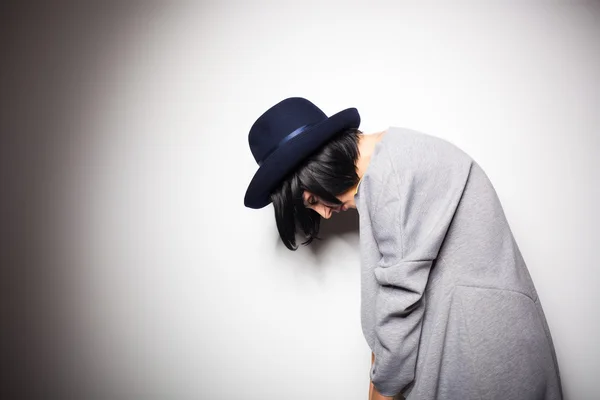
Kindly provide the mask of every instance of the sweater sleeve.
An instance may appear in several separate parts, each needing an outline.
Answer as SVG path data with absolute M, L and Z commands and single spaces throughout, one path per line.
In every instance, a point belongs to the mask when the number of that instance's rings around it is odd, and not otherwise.
M 389 153 L 385 154 L 389 161 L 386 177 L 382 179 L 383 188 L 379 192 L 373 215 L 374 235 L 381 259 L 373 269 L 378 286 L 375 299 L 375 361 L 371 368 L 370 377 L 375 387 L 383 396 L 394 396 L 405 389 L 414 379 L 423 318 L 426 305 L 423 297 L 432 265 L 436 258 L 467 181 L 471 163 L 460 150 L 444 142 L 423 136 L 424 145 L 402 151 L 403 156 L 396 160 Z

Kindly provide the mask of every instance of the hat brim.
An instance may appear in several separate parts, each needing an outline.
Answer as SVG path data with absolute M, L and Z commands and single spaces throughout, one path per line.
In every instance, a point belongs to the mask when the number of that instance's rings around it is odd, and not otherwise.
M 260 209 L 271 203 L 270 197 L 272 192 L 290 172 L 294 170 L 303 160 L 312 154 L 327 142 L 330 138 L 346 129 L 360 127 L 360 116 L 356 108 L 349 108 L 335 114 L 311 127 L 299 135 L 292 138 L 281 146 L 266 158 L 254 175 L 247 189 L 244 200 L 244 205 L 249 208 Z

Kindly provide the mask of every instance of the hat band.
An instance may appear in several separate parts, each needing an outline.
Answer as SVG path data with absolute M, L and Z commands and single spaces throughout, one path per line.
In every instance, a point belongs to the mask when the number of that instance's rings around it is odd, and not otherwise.
M 258 162 L 259 167 L 274 151 L 280 147 L 285 143 L 294 137 L 298 135 L 314 124 L 306 124 L 296 129 L 292 132 L 287 135 L 282 139 L 279 142 L 279 143 L 268 151 L 261 161 Z

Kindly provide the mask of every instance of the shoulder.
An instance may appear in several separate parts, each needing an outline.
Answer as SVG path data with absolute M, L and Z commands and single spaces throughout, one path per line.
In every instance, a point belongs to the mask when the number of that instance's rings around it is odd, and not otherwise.
M 436 136 L 406 128 L 391 127 L 386 134 L 391 136 L 385 138 L 378 154 L 378 159 L 370 173 L 371 180 L 369 190 L 372 215 L 384 213 L 383 219 L 389 217 L 381 210 L 388 210 L 400 204 L 405 209 L 426 206 L 436 198 L 443 195 L 453 188 L 459 190 L 466 182 L 473 160 L 468 154 L 452 142 Z
M 462 185 L 474 160 L 464 151 L 453 143 L 445 139 L 408 128 L 390 127 L 379 147 L 368 169 L 368 173 L 363 177 L 360 190 L 369 209 L 369 213 L 373 216 L 382 208 L 389 209 L 400 200 L 410 202 L 423 197 L 431 199 L 439 191 L 445 190 L 448 185 Z
M 388 158 L 391 167 L 397 168 L 439 168 L 449 164 L 462 164 L 472 162 L 472 157 L 454 143 L 444 138 L 412 129 L 401 127 L 390 127 L 386 135 L 390 135 L 382 147 Z

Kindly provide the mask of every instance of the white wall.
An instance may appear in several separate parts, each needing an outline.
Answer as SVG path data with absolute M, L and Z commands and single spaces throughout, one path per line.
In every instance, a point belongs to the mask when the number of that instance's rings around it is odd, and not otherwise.
M 538 291 L 554 340 L 567 399 L 594 399 L 600 394 L 596 382 L 600 368 L 599 274 L 597 257 L 600 190 L 600 7 L 598 2 L 428 2 L 330 3 L 228 2 L 133 7 L 106 15 L 95 25 L 82 68 L 76 53 L 62 63 L 61 83 L 72 83 L 63 122 L 70 133 L 49 149 L 59 155 L 48 174 L 59 183 L 44 190 L 51 208 L 48 237 L 56 251 L 44 260 L 62 260 L 61 291 L 69 307 L 64 311 L 77 346 L 66 343 L 66 350 L 86 360 L 87 377 L 112 398 L 176 399 L 367 399 L 370 352 L 361 334 L 358 223 L 356 212 L 342 213 L 323 223 L 323 242 L 291 253 L 279 241 L 271 205 L 258 211 L 243 207 L 244 192 L 257 167 L 248 148 L 247 134 L 254 120 L 270 106 L 289 96 L 307 97 L 330 115 L 348 107 L 357 107 L 362 117 L 362 129 L 369 134 L 394 125 L 420 130 L 452 141 L 476 159 L 493 182 Z M 80 18 L 70 33 L 88 34 L 90 14 L 56 14 L 56 22 Z M 54 43 L 75 39 L 70 34 Z M 32 28 L 45 32 L 39 23 Z

